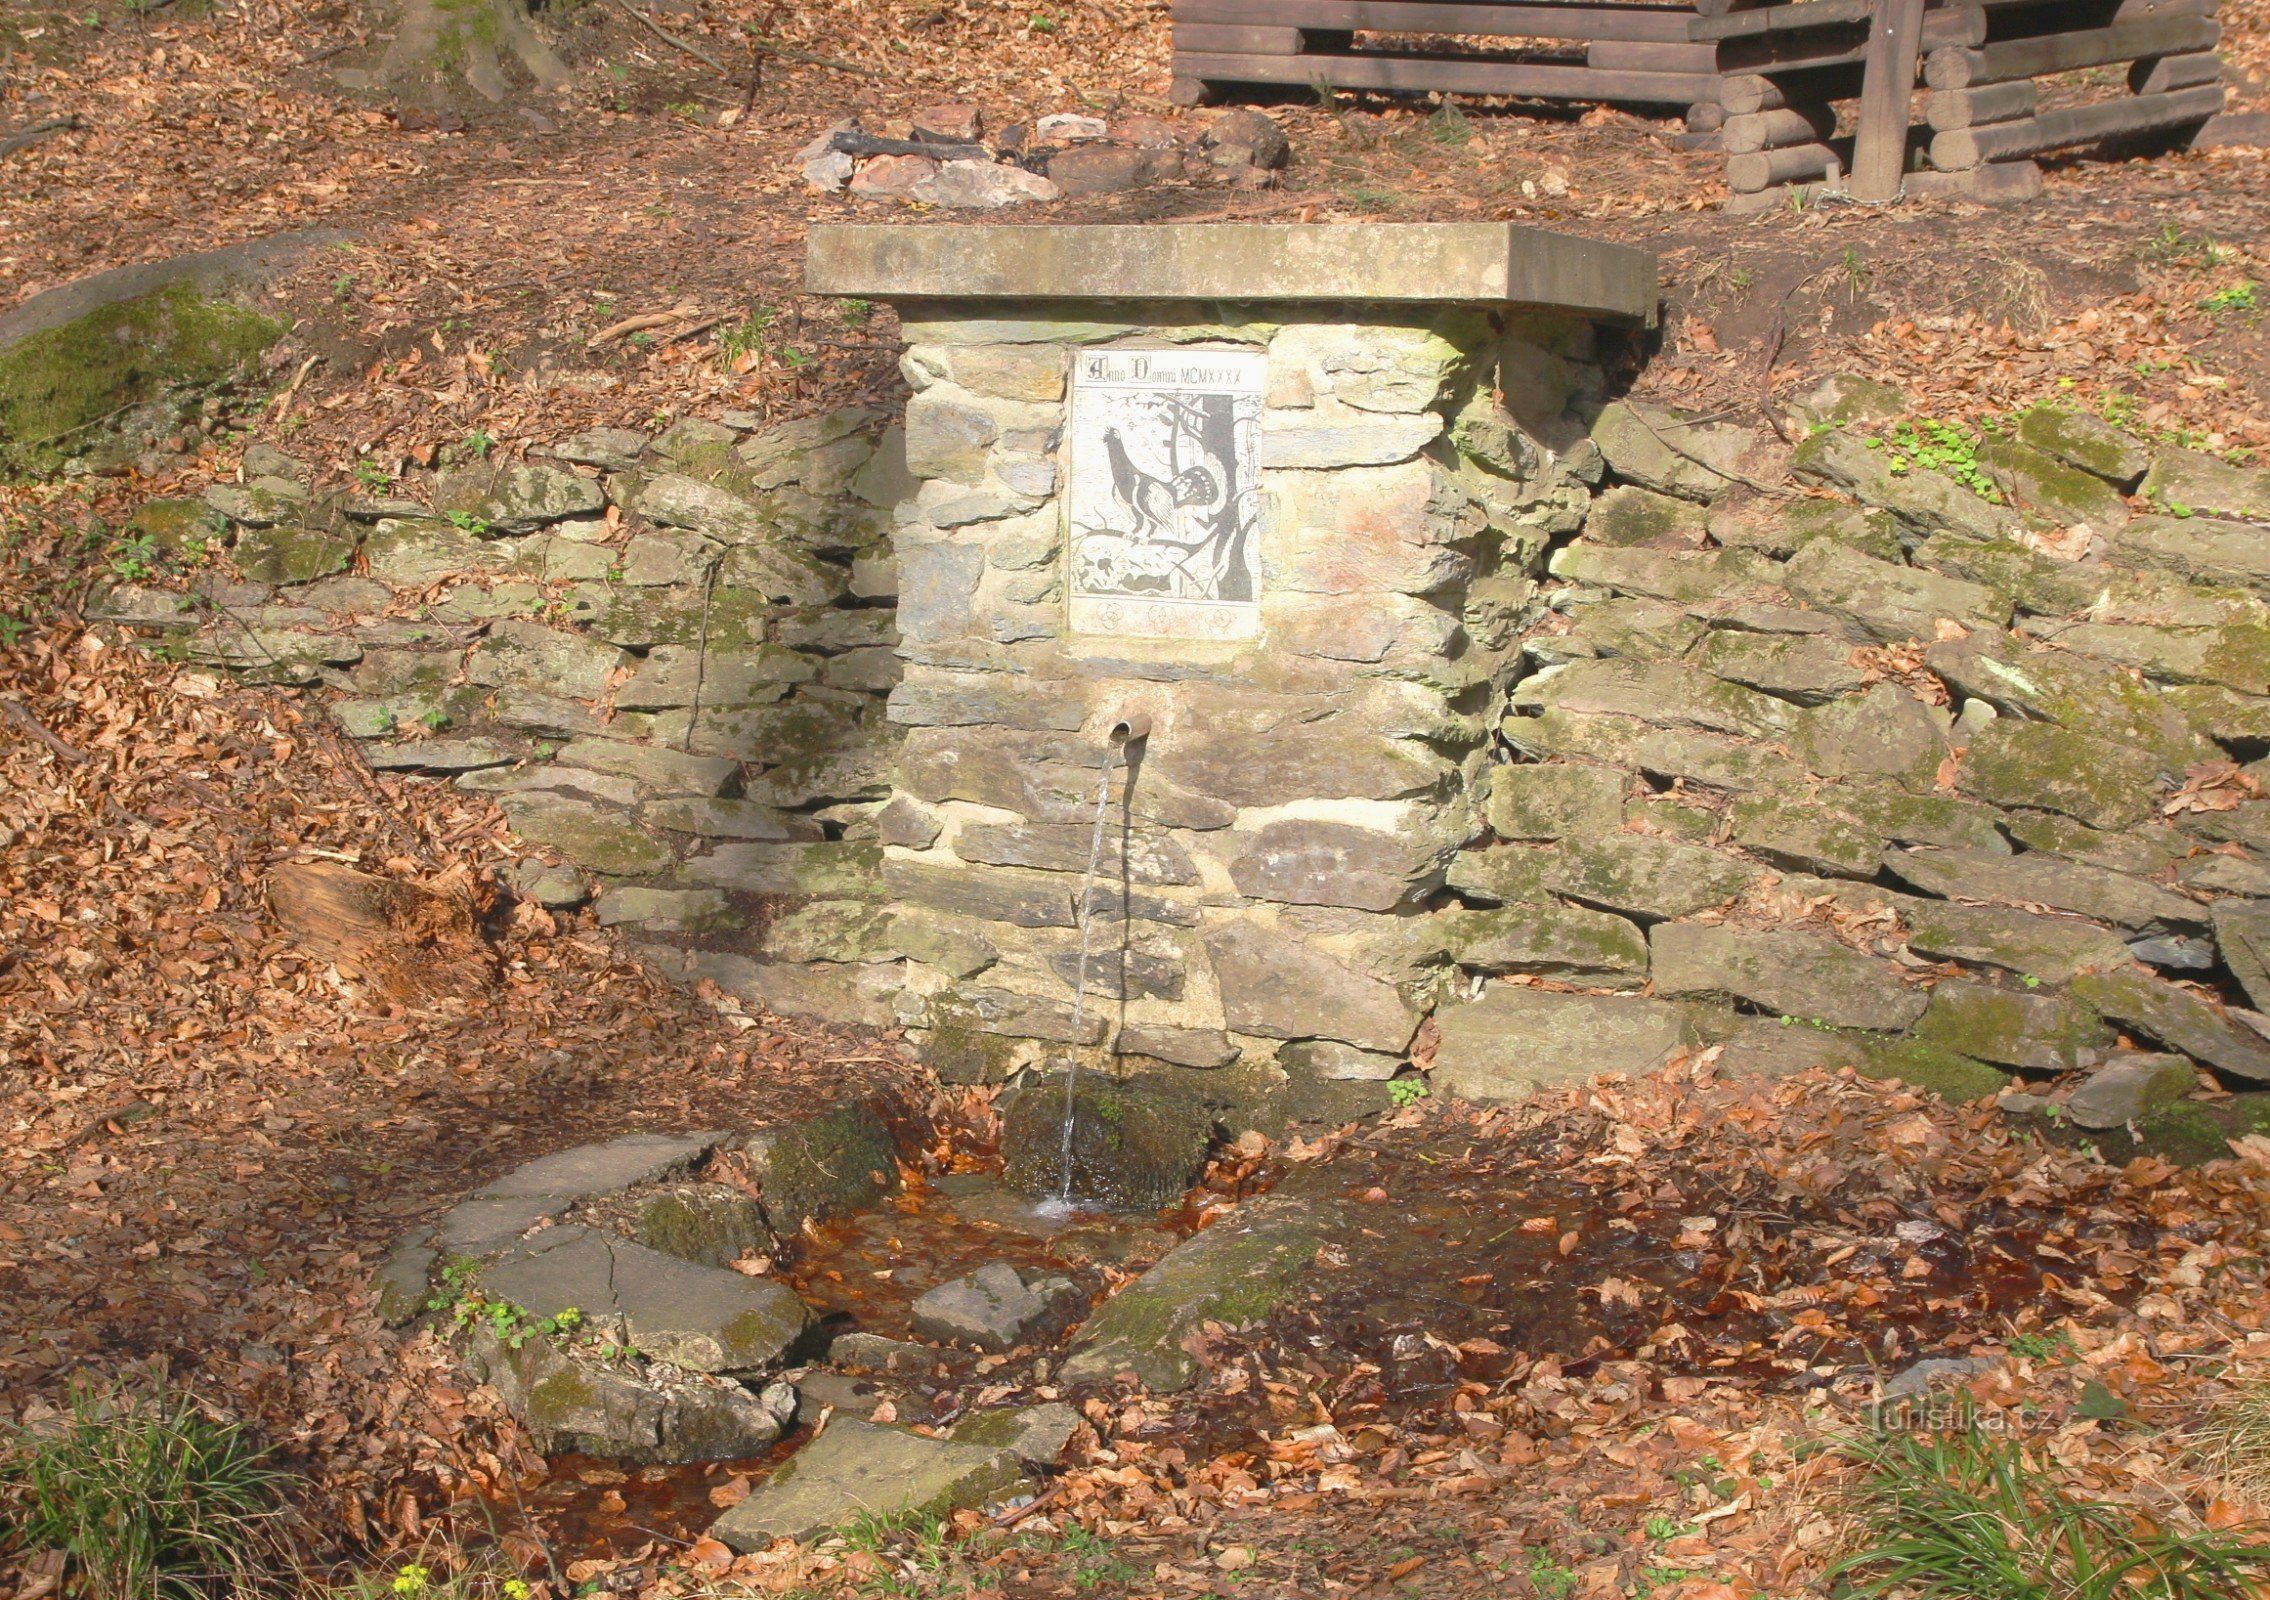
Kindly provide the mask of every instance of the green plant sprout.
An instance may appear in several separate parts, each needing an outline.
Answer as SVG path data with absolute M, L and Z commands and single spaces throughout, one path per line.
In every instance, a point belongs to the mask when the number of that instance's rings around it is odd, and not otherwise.
M 1416 1077 L 1392 1079 L 1387 1086 L 1391 1101 L 1397 1108 L 1408 1108 L 1429 1095 L 1429 1089 L 1424 1079 Z

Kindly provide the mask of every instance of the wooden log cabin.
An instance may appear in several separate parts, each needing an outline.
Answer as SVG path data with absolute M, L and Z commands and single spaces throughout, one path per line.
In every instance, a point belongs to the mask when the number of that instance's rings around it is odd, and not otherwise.
M 2259 138 L 2258 118 L 2226 118 L 2217 0 L 1799 0 L 1795 3 L 1730 6 L 1690 24 L 1691 39 L 1715 46 L 1730 208 L 1749 211 L 1831 193 L 1878 203 L 1907 194 L 1949 194 L 1987 201 L 2024 200 L 2040 193 L 2042 153 L 2134 135 L 2165 135 L 2201 144 Z
M 1730 10 L 1730 0 L 1525 0 L 1173 0 L 1173 100 L 1201 105 L 1246 86 L 1269 85 L 1607 103 L 1690 110 L 1689 128 L 1706 133 L 1720 121 L 1716 43 L 1689 38 L 1696 20 Z

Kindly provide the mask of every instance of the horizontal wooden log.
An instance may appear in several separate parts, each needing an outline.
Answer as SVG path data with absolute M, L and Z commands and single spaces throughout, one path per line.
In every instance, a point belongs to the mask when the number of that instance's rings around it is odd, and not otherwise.
M 2041 168 L 2029 159 L 1984 165 L 1961 172 L 1915 172 L 1905 175 L 1902 193 L 1910 197 L 1967 199 L 1984 204 L 2020 203 L 2038 198 L 2043 188 Z
M 1716 62 L 1721 73 L 1815 69 L 1857 63 L 1864 59 L 1870 24 L 1864 19 L 1859 22 L 1798 32 L 1780 32 L 1721 41 Z M 1978 45 L 1989 37 L 1987 15 L 1980 6 L 1970 5 L 1927 12 L 1923 20 L 1922 47 L 1931 50 Z
M 1708 133 L 1720 130 L 1728 117 L 1724 109 L 1714 98 L 1694 103 L 1688 107 L 1685 120 L 1688 131 L 1694 133 Z
M 1809 0 L 1802 4 L 1772 5 L 1717 15 L 1701 14 L 1690 26 L 1689 37 L 1697 41 L 1722 41 L 1740 38 L 1756 38 L 1776 33 L 1800 33 L 1854 23 L 1866 24 L 1874 10 L 1873 0 Z
M 2130 90 L 2138 95 L 2157 93 L 2223 81 L 2226 66 L 2220 57 L 2211 51 L 2142 59 L 2133 64 L 2129 78 Z
M 1304 35 L 1300 28 L 1250 25 L 1194 23 L 1178 21 L 1172 25 L 1172 42 L 1176 50 L 1188 52 L 1298 55 L 1304 49 Z
M 1754 214 L 1777 210 L 1784 211 L 1810 206 L 1817 201 L 1840 195 L 1845 191 L 1840 175 L 1835 179 L 1771 186 L 1761 191 L 1733 193 L 1722 208 L 1729 215 Z
M 2207 119 L 2189 141 L 2192 149 L 2234 147 L 2261 149 L 2270 147 L 2270 113 L 2256 112 L 2224 112 Z
M 1723 130 L 1725 151 L 1731 155 L 1822 141 L 1835 132 L 1836 118 L 1833 108 L 1822 106 L 1807 108 L 1785 108 L 1728 118 Z
M 1715 73 L 1717 68 L 1715 47 L 1708 45 L 1643 42 L 1598 41 L 1587 45 L 1586 64 L 1598 69 Z
M 2082 106 L 2063 108 L 2016 121 L 1936 133 L 1930 143 L 1931 165 L 1942 171 L 1966 170 L 1987 162 L 2034 155 L 2052 149 L 2205 121 L 2223 110 L 2225 92 L 2219 84 L 2152 96 L 2127 96 Z
M 1961 89 L 2141 58 L 2211 51 L 2220 40 L 2220 27 L 2213 19 L 2201 16 L 2179 16 L 2156 21 L 1986 44 L 1978 47 L 1934 49 L 1926 61 L 1925 80 L 1932 89 Z
M 1717 80 L 1707 75 L 1596 70 L 1585 66 L 1544 64 L 1470 57 L 1376 53 L 1307 54 L 1297 57 L 1177 53 L 1173 60 L 1173 75 L 1208 83 L 1275 83 L 1305 85 L 1321 82 L 1335 88 L 1422 91 L 1616 103 L 1687 105 L 1714 92 Z
M 1987 7 L 1992 17 L 1990 38 L 1997 41 L 2091 30 L 2173 17 L 2213 15 L 2219 0 L 2068 0 L 1970 0 Z
M 1860 93 L 1863 77 L 1856 64 L 1818 71 L 1778 74 L 1772 78 L 1756 74 L 1729 74 L 1718 80 L 1720 106 L 1730 115 L 1852 98 Z
M 1305 29 L 1642 42 L 1685 43 L 1692 15 L 1681 8 L 1543 4 L 1503 4 L 1424 0 L 1177 0 L 1170 15 L 1177 24 L 1187 20 L 1211 24 L 1291 26 Z
M 2038 105 L 2038 94 L 2033 79 L 2022 79 L 2015 82 L 1970 89 L 1932 91 L 1925 97 L 1925 121 L 1935 132 L 2032 117 Z
M 1841 162 L 1835 151 L 1826 144 L 1816 142 L 1729 156 L 1726 163 L 1726 176 L 1729 187 L 1736 192 L 1755 192 L 1775 185 L 1823 177 L 1833 171 L 1841 171 Z

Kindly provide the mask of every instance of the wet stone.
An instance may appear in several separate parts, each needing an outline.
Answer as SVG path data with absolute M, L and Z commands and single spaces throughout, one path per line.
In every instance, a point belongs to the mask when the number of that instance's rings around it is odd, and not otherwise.
M 956 1425 L 950 1436 L 954 1442 L 1007 1449 L 1029 1466 L 1047 1469 L 1060 1465 L 1065 1449 L 1083 1424 L 1079 1413 L 1063 1402 L 1051 1402 L 1035 1406 L 1003 1408 L 975 1413 Z
M 1129 1210 L 1155 1209 L 1181 1196 L 1200 1176 L 1213 1134 L 1212 1119 L 1201 1108 L 1148 1080 L 1110 1078 L 1099 1073 L 1081 1073 L 1073 1084 L 1071 1198 Z M 1004 1113 L 1002 1147 L 1009 1153 L 1003 1181 L 1013 1192 L 1041 1199 L 1063 1192 L 1062 1135 L 1066 1104 L 1065 1079 L 1058 1076 L 1038 1079 L 1021 1090 Z
M 936 1287 L 916 1299 L 910 1311 L 914 1330 L 926 1337 L 998 1353 L 1061 1331 L 1084 1307 L 1085 1295 L 1073 1281 L 1059 1277 L 1038 1277 L 1029 1282 L 1006 1263 L 993 1262 L 970 1275 Z
M 851 1418 L 838 1418 L 816 1439 L 711 1526 L 710 1535 L 740 1552 L 760 1551 L 780 1539 L 808 1540 L 859 1517 L 947 1516 L 956 1510 L 978 1508 L 1022 1481 L 1022 1467 L 1013 1450 L 938 1439 Z

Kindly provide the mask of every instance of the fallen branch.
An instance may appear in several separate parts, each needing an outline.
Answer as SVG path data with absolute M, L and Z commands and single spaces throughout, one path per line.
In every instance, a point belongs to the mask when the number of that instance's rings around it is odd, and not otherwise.
M 897 139 L 868 134 L 854 130 L 836 132 L 830 139 L 829 148 L 840 153 L 856 156 L 894 155 L 918 155 L 940 160 L 992 160 L 992 154 L 984 145 L 919 139 Z
M 41 122 L 0 140 L 0 158 L 56 133 L 75 130 L 81 125 L 77 116 L 68 116 Z
M 759 35 L 750 34 L 752 49 L 781 59 L 818 66 L 862 77 L 873 77 L 873 69 L 836 59 L 805 52 L 783 45 Z
M 32 735 L 60 758 L 73 765 L 82 765 L 90 759 L 88 755 L 66 743 L 51 731 L 21 702 L 10 696 L 0 696 L 0 715 Z
M 728 69 L 712 55 L 667 30 L 649 16 L 628 4 L 626 0 L 616 0 L 617 7 L 653 32 L 656 36 L 677 50 L 707 65 L 721 76 L 731 78 Z
M 669 325 L 696 314 L 696 307 L 685 305 L 666 312 L 644 313 L 625 318 L 595 333 L 587 342 L 587 349 L 596 349 L 636 333 Z

